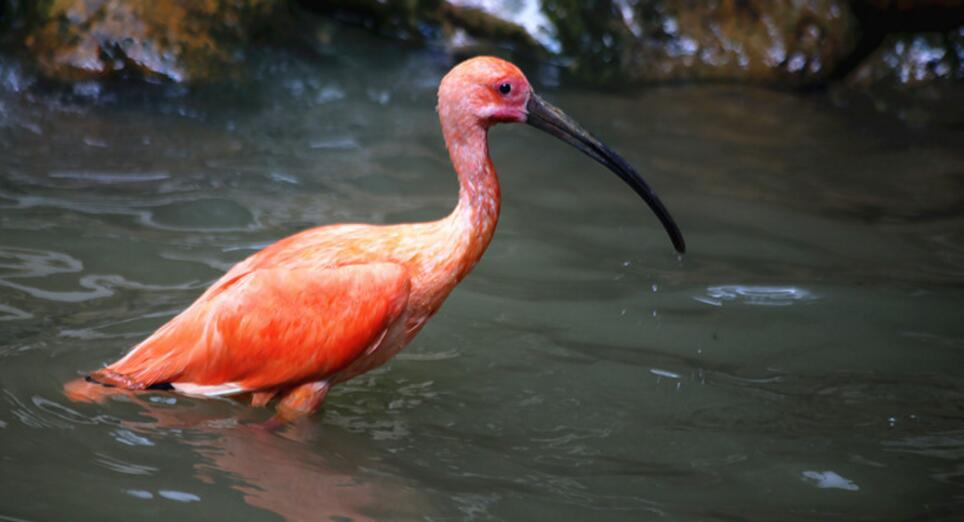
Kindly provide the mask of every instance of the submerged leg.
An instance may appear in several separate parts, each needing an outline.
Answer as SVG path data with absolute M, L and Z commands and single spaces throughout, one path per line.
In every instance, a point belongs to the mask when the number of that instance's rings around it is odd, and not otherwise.
M 271 391 L 253 392 L 251 395 L 251 405 L 255 407 L 263 407 L 267 405 L 277 392 L 274 390 L 269 390 Z
M 313 413 L 318 409 L 328 393 L 331 383 L 327 380 L 322 380 L 303 384 L 293 389 L 285 395 L 279 403 L 277 407 L 278 416 L 287 419 L 292 419 Z

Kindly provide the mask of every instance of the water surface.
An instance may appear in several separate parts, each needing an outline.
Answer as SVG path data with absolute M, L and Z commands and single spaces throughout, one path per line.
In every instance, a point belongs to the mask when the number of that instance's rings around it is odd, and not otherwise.
M 71 90 L 37 84 L 10 62 L 0 62 L 0 361 L 0 519 L 21 521 L 153 519 L 202 520 L 806 520 L 955 519 L 964 509 L 964 218 L 964 147 L 959 130 L 910 127 L 895 119 L 813 97 L 731 86 L 661 87 L 629 93 L 603 93 L 553 86 L 551 70 L 531 74 L 544 94 L 624 154 L 654 185 L 682 227 L 691 251 L 679 260 L 654 217 L 616 177 L 564 145 L 529 128 L 495 128 L 490 139 L 505 198 L 499 232 L 484 259 L 412 345 L 389 365 L 334 389 L 321 413 L 274 435 L 250 428 L 271 414 L 226 400 L 198 400 L 159 392 L 95 405 L 68 402 L 61 384 L 118 356 L 184 307 L 232 264 L 280 237 L 317 224 L 352 221 L 380 223 L 435 219 L 452 209 L 457 188 L 436 122 L 434 89 L 450 63 L 432 54 L 382 51 L 381 58 L 266 56 L 241 84 L 190 90 L 166 86 L 124 87 L 83 84 Z

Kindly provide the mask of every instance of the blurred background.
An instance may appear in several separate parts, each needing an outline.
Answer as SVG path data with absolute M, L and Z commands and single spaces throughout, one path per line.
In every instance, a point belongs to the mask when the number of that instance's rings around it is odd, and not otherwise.
M 0 521 L 155 519 L 200 520 L 961 520 L 964 516 L 964 48 L 964 2 L 951 0 L 616 0 L 610 1 L 0 0 Z M 273 434 L 251 429 L 272 410 L 156 392 L 100 404 L 72 404 L 62 393 L 62 384 L 119 356 L 186 306 L 234 263 L 280 238 L 309 227 L 336 222 L 388 223 L 438 219 L 454 208 L 458 186 L 438 129 L 435 94 L 439 80 L 456 62 L 476 54 L 494 54 L 519 63 L 537 90 L 626 157 L 654 187 L 683 230 L 690 250 L 678 258 L 653 215 L 619 180 L 577 152 L 522 125 L 493 128 L 489 142 L 505 195 L 499 228 L 486 256 L 409 348 L 386 366 L 335 388 L 320 414 Z
M 382 45 L 442 53 L 454 59 L 489 52 L 517 60 L 551 66 L 559 80 L 612 89 L 648 84 L 705 81 L 750 83 L 793 90 L 839 89 L 871 98 L 864 101 L 908 119 L 954 117 L 935 107 L 961 104 L 964 4 L 959 0 L 803 0 L 787 1 L 719 0 L 701 3 L 687 0 L 596 0 L 583 2 L 548 0 L 406 0 L 402 1 L 206 0 L 200 2 L 119 0 L 4 0 L 0 5 L 0 28 L 8 55 L 17 56 L 32 75 L 64 83 L 132 79 L 190 84 L 235 81 L 251 73 L 244 66 L 259 49 L 274 47 L 315 56 L 337 54 L 350 45 L 354 27 L 382 38 Z

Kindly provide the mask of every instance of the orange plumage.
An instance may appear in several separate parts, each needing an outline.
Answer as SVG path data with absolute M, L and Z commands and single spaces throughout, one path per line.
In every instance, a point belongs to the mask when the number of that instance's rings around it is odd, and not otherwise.
M 514 65 L 496 58 L 480 57 L 459 64 L 440 82 L 438 110 L 444 138 L 460 182 L 459 204 L 449 216 L 434 222 L 391 225 L 333 225 L 311 229 L 283 239 L 237 264 L 192 304 L 117 361 L 91 374 L 91 383 L 68 383 L 66 392 L 74 399 L 96 398 L 90 389 L 103 384 L 126 390 L 142 390 L 164 384 L 186 394 L 211 396 L 250 393 L 252 404 L 261 405 L 280 397 L 279 412 L 289 416 L 312 412 L 320 406 L 330 386 L 381 365 L 406 346 L 462 278 L 466 276 L 485 251 L 493 235 L 500 209 L 499 183 L 487 150 L 487 129 L 499 122 L 528 122 L 558 136 L 616 171 L 604 160 L 611 151 L 596 142 L 575 143 L 572 139 L 595 140 L 560 112 L 535 96 L 523 74 Z

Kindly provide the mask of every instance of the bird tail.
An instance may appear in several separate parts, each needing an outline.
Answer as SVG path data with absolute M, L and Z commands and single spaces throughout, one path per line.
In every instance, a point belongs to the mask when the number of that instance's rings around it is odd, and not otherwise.
M 145 386 L 132 380 L 125 376 L 112 371 L 107 368 L 103 368 L 84 377 L 72 380 L 64 385 L 64 394 L 73 402 L 90 402 L 101 403 L 111 396 L 129 394 L 136 391 L 153 390 L 171 390 L 175 388 L 169 383 L 158 383 Z
M 67 382 L 64 386 L 63 390 L 68 399 L 75 402 L 103 403 L 108 397 L 121 394 L 127 394 L 131 392 L 123 388 L 119 388 L 115 386 L 108 386 L 92 380 L 88 377 L 83 377 Z

